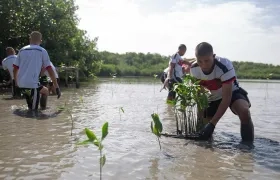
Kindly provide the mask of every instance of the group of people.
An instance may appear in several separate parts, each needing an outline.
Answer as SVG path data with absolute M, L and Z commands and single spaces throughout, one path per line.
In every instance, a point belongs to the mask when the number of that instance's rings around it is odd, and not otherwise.
M 23 95 L 25 97 L 29 110 L 38 110 L 39 104 L 42 109 L 46 109 L 47 98 L 50 92 L 57 94 L 57 98 L 60 98 L 61 94 L 60 89 L 58 83 L 58 74 L 52 62 L 51 62 L 47 51 L 42 47 L 40 45 L 42 41 L 42 34 L 37 31 L 33 31 L 30 35 L 30 44 L 21 48 L 16 56 L 15 50 L 11 47 L 6 48 L 7 56 L 2 62 L 2 68 L 8 70 L 12 80 L 12 93 L 13 97 L 17 97 Z
M 161 80 L 165 88 L 168 88 L 169 91 L 167 99 L 171 100 L 175 98 L 176 94 L 173 90 L 174 83 L 182 83 L 184 74 L 189 74 L 199 80 L 201 86 L 204 90 L 208 90 L 210 94 L 208 98 L 209 105 L 207 109 L 205 109 L 204 116 L 208 123 L 205 126 L 199 133 L 201 139 L 207 140 L 211 137 L 218 122 L 225 113 L 228 108 L 229 107 L 233 113 L 239 117 L 241 123 L 240 128 L 241 137 L 243 141 L 252 142 L 254 139 L 254 126 L 251 118 L 250 111 L 251 104 L 246 91 L 239 85 L 232 62 L 226 58 L 218 56 L 214 53 L 212 45 L 206 42 L 201 42 L 196 46 L 195 51 L 196 60 L 191 62 L 181 57 L 185 54 L 187 50 L 186 46 L 183 44 L 180 45 L 177 52 L 170 58 L 169 67 L 165 69 L 162 75 Z

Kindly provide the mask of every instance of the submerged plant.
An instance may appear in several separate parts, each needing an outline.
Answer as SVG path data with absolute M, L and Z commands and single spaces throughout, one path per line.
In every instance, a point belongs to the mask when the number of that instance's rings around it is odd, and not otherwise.
M 106 160 L 106 156 L 104 155 L 103 155 L 102 151 L 104 146 L 102 144 L 103 141 L 108 134 L 108 122 L 105 122 L 102 127 L 102 137 L 100 138 L 97 137 L 94 132 L 87 128 L 85 128 L 85 132 L 87 136 L 88 139 L 84 141 L 79 143 L 79 145 L 83 145 L 92 144 L 98 147 L 98 149 L 100 153 L 99 164 L 100 162 L 100 180 L 102 179 L 102 169 L 105 164 Z
M 272 73 L 271 73 L 267 75 L 266 80 L 267 80 L 266 83 L 266 91 L 265 100 L 268 96 L 268 83 L 271 78 L 273 75 Z
M 153 75 L 154 79 L 154 95 L 155 93 L 155 85 L 156 79 L 158 75 L 156 74 Z
M 123 107 L 120 107 L 119 109 L 120 121 L 121 119 L 121 113 L 124 113 L 124 111 Z
M 155 113 L 151 114 L 151 116 L 153 121 L 151 121 L 151 129 L 152 133 L 156 135 L 159 143 L 160 150 L 161 150 L 161 146 L 159 138 L 161 137 L 161 135 L 163 128 L 162 124 L 157 113 Z
M 186 75 L 183 80 L 183 83 L 179 83 L 174 85 L 174 91 L 175 91 L 177 95 L 175 99 L 175 100 L 167 102 L 170 103 L 168 104 L 174 105 L 175 117 L 176 120 L 177 134 L 183 134 L 187 135 L 190 134 L 195 133 L 204 125 L 202 113 L 204 109 L 208 107 L 208 99 L 207 92 L 199 85 L 199 81 L 190 75 Z

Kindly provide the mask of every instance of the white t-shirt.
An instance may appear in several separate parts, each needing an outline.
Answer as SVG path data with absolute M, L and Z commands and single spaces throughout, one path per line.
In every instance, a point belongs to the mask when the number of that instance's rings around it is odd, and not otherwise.
M 55 78 L 58 78 L 58 74 L 55 67 L 54 66 L 52 62 L 51 63 L 51 67 L 53 70 L 55 74 Z M 50 77 L 50 76 L 47 70 L 45 70 L 44 73 L 46 76 Z
M 204 73 L 198 65 L 197 62 L 193 63 L 191 68 L 190 70 L 190 74 L 199 80 L 200 80 L 200 85 L 204 87 L 210 91 L 209 101 L 214 101 L 218 100 L 222 98 L 222 84 L 225 83 L 231 83 L 232 85 L 232 91 L 239 89 L 239 84 L 237 80 L 234 68 L 232 62 L 228 59 L 216 56 L 214 62 L 214 67 L 211 73 L 207 74 L 204 74 Z
M 172 55 L 171 59 L 170 57 L 170 62 L 173 63 L 175 63 L 175 68 L 173 69 L 173 73 L 170 77 L 173 79 L 176 79 L 176 77 L 181 78 L 183 77 L 183 69 L 182 71 L 183 59 L 181 57 L 177 52 L 176 54 Z
M 13 64 L 15 61 L 17 57 L 16 55 L 11 55 L 7 57 L 6 57 L 2 62 L 3 69 L 5 70 L 9 69 L 8 70 L 12 79 L 14 79 L 13 72 Z
M 42 66 L 47 69 L 47 68 L 51 68 L 50 59 L 48 54 L 46 50 L 43 48 L 37 45 L 27 45 L 20 50 L 14 63 L 14 68 L 19 68 L 18 73 L 17 82 L 19 87 L 22 88 L 38 88 L 39 82 L 39 78 Z

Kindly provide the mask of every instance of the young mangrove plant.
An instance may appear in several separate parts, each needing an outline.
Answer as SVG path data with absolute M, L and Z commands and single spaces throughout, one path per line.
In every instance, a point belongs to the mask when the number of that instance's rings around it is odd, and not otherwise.
M 174 106 L 175 118 L 176 119 L 177 135 L 181 134 L 187 136 L 198 132 L 202 128 L 205 123 L 203 120 L 203 113 L 204 109 L 208 107 L 208 99 L 207 92 L 199 85 L 199 81 L 190 75 L 186 75 L 183 79 L 183 83 L 179 83 L 174 85 L 174 91 L 176 92 L 176 96 L 175 100 L 167 102 Z
M 73 133 L 74 125 L 74 119 L 72 113 L 72 108 L 71 108 L 67 105 L 66 100 L 63 106 L 59 106 L 58 109 L 60 111 L 66 111 L 69 116 L 70 116 L 71 122 L 71 131 L 70 136 L 74 135 L 73 134 L 72 131 Z M 79 99 L 82 104 L 83 104 L 84 100 L 83 101 L 83 96 L 80 96 L 80 99 Z
M 119 109 L 120 121 L 121 119 L 121 113 L 124 113 L 124 111 L 123 107 L 120 107 Z
M 98 148 L 100 155 L 99 161 L 100 167 L 100 180 L 102 179 L 102 169 L 105 164 L 106 160 L 106 156 L 105 155 L 102 151 L 104 146 L 103 145 L 102 143 L 104 139 L 105 139 L 108 134 L 108 122 L 105 122 L 102 127 L 102 134 L 101 138 L 98 138 L 95 134 L 94 132 L 87 128 L 85 128 L 85 132 L 88 139 L 82 142 L 78 143 L 79 145 L 83 145 L 92 144 L 98 147 Z
M 265 100 L 268 96 L 268 85 L 269 81 L 273 75 L 272 73 L 271 73 L 267 75 L 266 80 L 266 91 Z
M 161 144 L 159 139 L 161 136 L 161 135 L 163 128 L 162 124 L 159 118 L 159 115 L 156 113 L 155 113 L 151 114 L 151 116 L 153 121 L 151 121 L 151 129 L 152 133 L 156 135 L 157 137 L 157 139 L 159 143 L 160 151 L 161 149 Z
M 155 85 L 156 79 L 158 75 L 156 74 L 153 75 L 154 79 L 154 84 L 153 82 L 154 86 L 154 95 L 155 93 Z

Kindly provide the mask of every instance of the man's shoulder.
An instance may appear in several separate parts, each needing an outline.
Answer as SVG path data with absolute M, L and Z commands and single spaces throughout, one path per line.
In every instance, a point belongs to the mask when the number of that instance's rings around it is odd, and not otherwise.
M 226 72 L 232 69 L 233 68 L 233 64 L 232 63 L 229 59 L 224 57 L 216 56 L 215 59 L 215 65 L 225 73 Z
M 197 62 L 197 60 L 196 60 L 192 63 L 191 68 L 193 69 L 194 68 L 198 68 L 199 66 Z
M 38 45 L 27 45 L 23 47 L 22 47 L 19 52 L 23 51 L 24 50 L 38 50 L 42 52 L 47 52 L 46 49 Z

